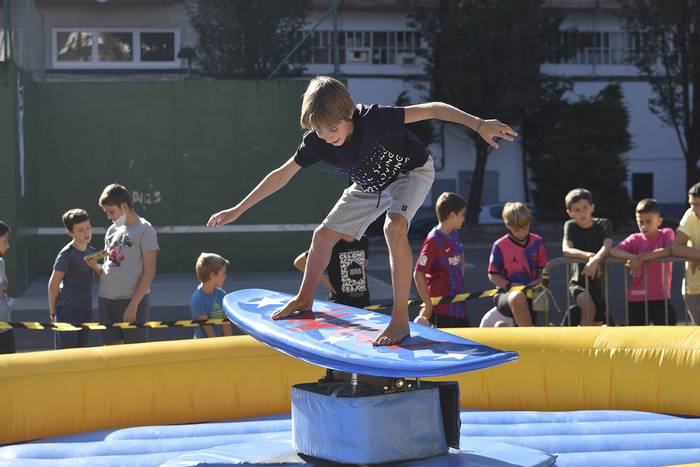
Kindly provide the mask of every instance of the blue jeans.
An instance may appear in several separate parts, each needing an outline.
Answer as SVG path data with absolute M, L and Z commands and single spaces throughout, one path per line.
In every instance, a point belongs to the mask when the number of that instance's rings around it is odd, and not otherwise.
M 88 329 L 83 329 L 79 331 L 68 331 L 56 332 L 56 348 L 61 349 L 81 347 L 87 347 L 88 341 Z M 56 320 L 59 322 L 67 322 L 73 324 L 78 324 L 91 321 L 92 309 L 85 310 L 73 307 L 60 305 L 56 307 Z

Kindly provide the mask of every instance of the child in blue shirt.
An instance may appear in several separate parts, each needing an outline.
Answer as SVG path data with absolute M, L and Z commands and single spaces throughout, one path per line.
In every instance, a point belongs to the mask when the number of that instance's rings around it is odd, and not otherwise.
M 71 209 L 63 214 L 62 220 L 68 234 L 72 239 L 58 254 L 55 261 L 53 271 L 48 284 L 48 301 L 50 317 L 52 321 L 66 322 L 74 324 L 78 324 L 91 321 L 92 311 L 92 281 L 100 267 L 94 262 L 94 268 L 85 260 L 97 251 L 90 243 L 92 238 L 91 225 L 88 213 L 82 209 Z M 56 348 L 60 349 L 80 347 L 86 347 L 88 343 L 88 329 L 83 329 L 79 331 L 56 332 Z
M 225 318 L 223 307 L 223 299 L 226 293 L 222 287 L 227 277 L 228 260 L 216 254 L 203 252 L 198 258 L 196 264 L 196 271 L 200 284 L 192 295 L 190 305 L 190 312 L 192 320 L 217 319 Z M 221 325 L 203 325 L 195 329 L 195 338 L 226 336 L 232 336 L 232 324 L 228 322 Z

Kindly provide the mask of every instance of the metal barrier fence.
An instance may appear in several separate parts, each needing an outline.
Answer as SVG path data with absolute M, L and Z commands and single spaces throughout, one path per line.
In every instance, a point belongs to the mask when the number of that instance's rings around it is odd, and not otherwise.
M 648 298 L 649 280 L 648 268 L 654 263 L 662 263 L 661 286 L 664 297 L 664 306 L 665 322 L 669 323 L 669 298 L 671 294 L 671 281 L 666 281 L 668 268 L 674 268 L 671 263 L 686 262 L 687 259 L 673 256 L 642 262 L 642 271 L 644 286 L 644 293 L 645 325 L 649 325 L 649 302 Z M 603 285 L 603 299 L 605 307 L 605 324 L 611 325 L 609 282 L 609 265 L 618 264 L 622 265 L 624 292 L 625 325 L 629 325 L 628 282 L 630 278 L 630 272 L 626 265 L 626 261 L 608 257 L 601 262 Z M 553 269 L 564 266 L 565 271 L 566 301 L 566 308 L 563 319 L 559 325 L 571 325 L 572 296 L 569 289 L 571 282 L 571 265 L 578 263 L 583 267 L 587 261 L 563 257 L 550 260 L 545 267 L 544 272 L 545 277 L 549 278 Z M 557 311 L 561 312 L 554 296 L 547 284 L 547 288 L 535 297 L 532 303 L 548 298 L 552 300 Z M 585 288 L 591 296 L 589 277 L 585 275 Z M 548 311 L 545 315 L 546 325 L 550 325 Z

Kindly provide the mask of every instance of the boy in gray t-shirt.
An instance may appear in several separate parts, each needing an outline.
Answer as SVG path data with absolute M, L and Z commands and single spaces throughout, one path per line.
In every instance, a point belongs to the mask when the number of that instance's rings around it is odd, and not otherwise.
M 109 219 L 114 221 L 105 234 L 105 251 L 106 257 L 100 278 L 98 308 L 100 319 L 102 323 L 129 322 L 144 322 L 149 320 L 149 299 L 150 287 L 156 271 L 156 255 L 159 248 L 155 230 L 147 220 L 136 215 L 131 206 L 131 196 L 124 186 L 117 184 L 110 184 L 104 189 L 100 197 L 99 203 Z M 114 344 L 144 342 L 148 340 L 148 332 L 147 328 L 128 329 L 108 328 L 104 333 L 104 344 Z
M 11 231 L 8 225 L 0 220 L 0 321 L 4 321 L 8 322 L 12 321 L 11 310 L 9 306 L 9 301 L 7 293 L 7 287 L 8 283 L 5 271 L 5 263 L 3 257 L 10 248 L 9 240 Z M 15 353 L 15 343 L 12 329 L 8 330 L 0 331 L 0 354 Z

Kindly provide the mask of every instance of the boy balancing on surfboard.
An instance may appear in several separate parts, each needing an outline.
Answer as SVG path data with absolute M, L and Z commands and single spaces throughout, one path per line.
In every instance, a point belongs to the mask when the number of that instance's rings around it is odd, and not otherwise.
M 486 142 L 497 149 L 497 137 L 511 142 L 518 133 L 497 120 L 484 120 L 444 103 L 434 102 L 402 107 L 355 104 L 345 86 L 334 78 L 319 76 L 311 81 L 304 95 L 301 111 L 301 126 L 307 131 L 293 156 L 280 167 L 272 171 L 237 205 L 212 215 L 206 225 L 216 226 L 233 222 L 255 204 L 285 186 L 300 169 L 321 161 L 327 162 L 354 182 L 343 194 L 321 225 L 315 230 L 301 286 L 296 296 L 271 316 L 277 320 L 296 312 L 311 309 L 314 293 L 322 273 L 328 264 L 332 248 L 343 235 L 360 238 L 371 222 L 388 210 L 384 230 L 390 256 L 394 306 L 389 326 L 373 341 L 374 345 L 389 345 L 400 342 L 409 333 L 407 305 L 412 275 L 412 254 L 407 235 L 409 223 L 431 188 L 434 177 L 433 161 L 428 151 L 418 138 L 406 129 L 405 124 L 434 118 L 463 125 L 479 133 Z

